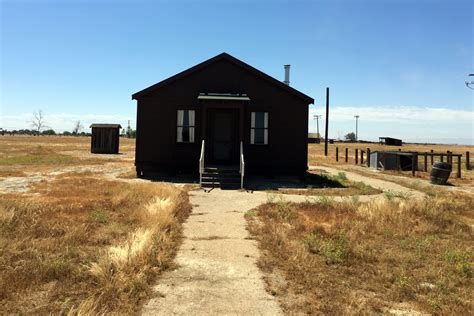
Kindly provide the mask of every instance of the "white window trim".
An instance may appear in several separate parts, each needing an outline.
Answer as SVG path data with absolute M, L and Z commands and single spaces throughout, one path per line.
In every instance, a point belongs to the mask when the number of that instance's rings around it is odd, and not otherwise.
M 177 136 L 176 141 L 179 143 L 194 143 L 195 139 L 195 110 L 181 109 L 182 110 L 177 110 Z M 184 121 L 184 111 L 188 111 L 189 125 L 188 124 L 189 132 L 189 140 L 188 142 L 184 142 L 182 137 L 182 133 Z
M 253 145 L 268 145 L 268 112 L 260 111 L 254 111 L 256 112 L 251 112 L 251 142 L 249 142 Z M 256 116 L 255 114 L 257 113 L 260 112 L 264 113 L 264 127 L 262 128 L 257 128 L 259 129 L 263 129 L 264 133 L 264 142 L 260 144 L 256 144 L 255 141 L 255 131 L 256 121 L 255 123 Z

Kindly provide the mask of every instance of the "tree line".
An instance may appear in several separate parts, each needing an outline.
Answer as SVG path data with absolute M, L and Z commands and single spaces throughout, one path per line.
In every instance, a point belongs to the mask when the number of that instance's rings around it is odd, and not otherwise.
M 31 119 L 29 121 L 31 129 L 26 129 L 10 130 L 4 129 L 0 127 L 0 135 L 26 135 L 37 136 L 44 135 L 42 136 L 52 135 L 75 136 L 91 136 L 91 133 L 83 131 L 84 127 L 81 121 L 79 120 L 75 122 L 71 131 L 57 132 L 53 129 L 47 126 L 46 120 L 42 110 L 33 112 Z M 136 131 L 129 127 L 126 129 L 122 129 L 121 137 L 136 138 Z

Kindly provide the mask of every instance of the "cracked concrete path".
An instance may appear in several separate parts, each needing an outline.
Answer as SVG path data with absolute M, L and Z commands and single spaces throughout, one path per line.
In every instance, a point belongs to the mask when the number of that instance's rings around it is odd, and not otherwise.
M 193 211 L 184 226 L 185 239 L 176 257 L 176 262 L 179 266 L 176 270 L 165 272 L 159 280 L 154 289 L 156 297 L 151 299 L 144 307 L 143 314 L 163 315 L 178 314 L 207 315 L 220 314 L 276 315 L 283 314 L 276 300 L 266 292 L 262 274 L 256 264 L 258 253 L 256 241 L 249 239 L 249 235 L 246 229 L 246 222 L 243 215 L 246 211 L 266 202 L 266 194 L 253 194 L 245 192 L 214 190 L 209 193 L 202 191 L 190 191 L 190 201 L 193 206 Z
M 182 314 L 205 315 L 221 314 L 258 315 L 278 315 L 283 313 L 274 297 L 266 292 L 262 274 L 256 264 L 259 253 L 256 241 L 249 239 L 244 214 L 247 211 L 269 201 L 269 194 L 261 191 L 248 192 L 240 191 L 226 191 L 215 189 L 208 193 L 201 190 L 189 192 L 193 211 L 184 225 L 184 240 L 175 260 L 179 268 L 163 273 L 154 289 L 154 297 L 143 307 L 143 314 L 158 315 Z M 367 183 L 384 191 L 411 192 L 413 197 L 422 197 L 422 193 L 391 182 L 375 179 L 350 172 L 344 171 L 348 179 Z M 270 196 L 277 196 L 284 201 L 295 202 L 304 202 L 316 198 L 302 195 L 270 194 Z M 361 201 L 384 198 L 383 194 L 361 196 Z M 337 174 L 340 170 L 334 168 L 316 167 L 331 174 Z M 338 202 L 348 197 L 333 197 Z

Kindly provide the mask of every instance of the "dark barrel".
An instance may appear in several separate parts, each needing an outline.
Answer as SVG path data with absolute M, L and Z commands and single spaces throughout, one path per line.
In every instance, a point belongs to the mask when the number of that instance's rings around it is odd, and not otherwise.
M 446 184 L 452 170 L 452 168 L 451 164 L 443 162 L 438 162 L 433 165 L 431 172 L 431 183 L 435 184 L 439 184 L 441 185 Z

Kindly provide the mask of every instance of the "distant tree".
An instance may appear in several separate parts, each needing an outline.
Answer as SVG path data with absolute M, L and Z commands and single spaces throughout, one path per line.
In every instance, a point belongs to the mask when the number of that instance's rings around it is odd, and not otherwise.
M 77 120 L 75 124 L 74 122 L 74 128 L 72 129 L 72 133 L 75 135 L 79 134 L 79 133 L 84 127 L 81 123 L 81 122 L 79 119 L 78 122 Z
M 128 125 L 126 132 L 127 137 L 129 138 L 133 137 L 131 136 L 133 131 L 131 127 L 129 126 Z
M 80 120 L 79 120 L 75 122 L 74 127 L 72 133 L 76 135 L 83 129 L 83 125 L 82 125 Z
M 45 135 L 56 135 L 56 132 L 52 129 L 48 129 L 41 132 L 43 133 L 40 134 Z
M 38 111 L 33 112 L 33 116 L 30 122 L 32 128 L 34 129 L 35 133 L 35 134 L 39 135 L 43 129 L 47 127 L 46 124 L 46 123 L 42 110 L 38 110 Z
M 73 134 L 72 133 L 68 131 L 64 131 L 62 134 L 65 136 L 69 136 Z
M 345 139 L 349 141 L 354 142 L 356 141 L 356 136 L 354 132 L 351 132 L 345 135 Z

